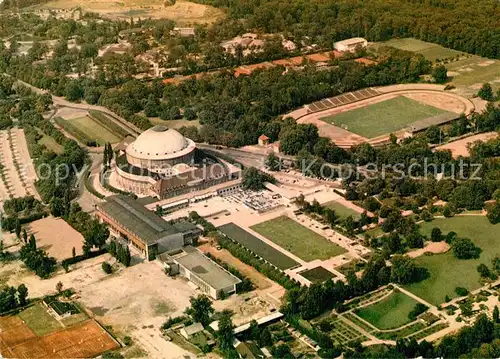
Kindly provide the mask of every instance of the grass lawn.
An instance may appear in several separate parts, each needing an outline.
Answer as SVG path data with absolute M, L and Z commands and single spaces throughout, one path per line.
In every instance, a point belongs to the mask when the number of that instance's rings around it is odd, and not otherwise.
M 415 101 L 403 96 L 399 96 L 394 98 L 371 105 L 334 115 L 321 118 L 324 122 L 335 124 L 336 126 L 347 125 L 347 130 L 367 138 L 371 138 L 397 131 L 402 129 L 413 122 L 446 113 L 446 111 L 427 105 Z
M 37 142 L 42 145 L 43 145 L 49 150 L 57 154 L 62 154 L 63 152 L 63 147 L 56 142 L 52 137 L 45 135 Z
M 233 223 L 230 223 L 225 225 L 218 227 L 219 230 L 232 240 L 239 243 L 270 263 L 283 270 L 297 266 L 299 263 L 279 251 Z
M 300 275 L 313 283 L 322 283 L 328 280 L 328 279 L 335 278 L 334 274 L 323 267 L 319 266 L 319 267 L 312 268 L 299 273 Z
M 85 143 L 90 140 L 94 140 L 101 146 L 105 144 L 106 142 L 115 143 L 119 142 L 121 139 L 120 137 L 107 129 L 94 120 L 87 116 L 69 120 L 62 120 L 60 119 L 56 121 L 59 125 L 63 126 L 65 130 L 69 132 L 76 137 L 81 141 Z
M 431 61 L 435 61 L 437 59 L 441 59 L 453 57 L 462 54 L 462 52 L 447 48 L 437 44 L 427 42 L 412 38 L 405 38 L 401 39 L 394 39 L 384 42 L 378 44 L 383 45 L 394 47 L 403 50 L 415 52 L 423 55 L 427 59 Z
M 397 328 L 410 322 L 408 315 L 414 308 L 414 307 L 418 302 L 405 294 L 400 292 L 393 292 L 387 297 L 376 303 L 360 309 L 356 310 L 356 314 L 363 319 L 374 325 L 376 327 L 383 330 Z
M 262 235 L 305 261 L 311 261 L 317 259 L 324 260 L 345 253 L 345 249 L 331 242 L 327 239 L 309 229 L 286 216 L 280 216 L 280 217 L 252 226 L 251 229 Z
M 360 214 L 352 209 L 347 207 L 336 201 L 332 201 L 325 204 L 323 205 L 330 209 L 334 210 L 337 215 L 342 218 L 345 218 L 349 216 L 353 216 L 354 219 L 359 218 Z
M 18 315 L 34 333 L 38 336 L 43 336 L 52 332 L 59 330 L 63 328 L 60 323 L 56 320 L 47 312 L 45 307 L 40 303 L 38 303 L 21 312 Z
M 477 91 L 481 85 L 486 82 L 490 83 L 494 89 L 500 89 L 500 83 L 495 80 L 500 80 L 500 61 L 498 60 L 489 59 L 473 55 L 470 56 L 450 63 L 445 65 L 449 71 L 449 76 L 452 78 L 450 82 L 458 86 L 468 86 L 475 85 L 475 91 Z
M 500 248 L 498 244 L 498 233 L 500 226 L 490 224 L 486 217 L 480 216 L 457 216 L 449 219 L 437 219 L 422 224 L 422 233 L 429 236 L 433 227 L 440 227 L 444 234 L 454 230 L 458 236 L 469 238 L 483 250 L 479 259 L 464 260 L 456 259 L 451 250 L 446 253 L 429 256 L 421 256 L 416 258 L 417 265 L 425 267 L 430 271 L 430 277 L 424 281 L 406 286 L 407 289 L 433 304 L 437 305 L 443 303 L 446 295 L 456 298 L 455 287 L 466 287 L 469 291 L 477 289 L 481 286 L 479 281 L 480 277 L 476 269 L 479 264 L 483 263 L 491 268 L 491 261 L 495 256 L 500 255 Z

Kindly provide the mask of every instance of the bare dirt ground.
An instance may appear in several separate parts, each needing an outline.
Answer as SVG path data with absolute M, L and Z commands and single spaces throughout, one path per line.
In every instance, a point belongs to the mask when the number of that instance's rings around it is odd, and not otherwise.
M 161 266 L 158 262 L 146 262 L 137 264 L 125 269 L 115 263 L 115 259 L 108 254 L 107 254 L 78 263 L 71 267 L 69 273 L 60 272 L 46 280 L 42 280 L 25 269 L 21 262 L 17 261 L 0 264 L 0 278 L 7 278 L 6 284 L 16 286 L 23 283 L 29 288 L 30 297 L 36 297 L 55 293 L 55 286 L 60 280 L 65 288 L 74 288 L 76 292 L 76 297 L 101 323 L 112 326 L 113 332 L 119 335 L 128 335 L 132 337 L 135 343 L 147 353 L 147 357 L 156 358 L 178 358 L 190 354 L 160 337 L 159 326 L 170 316 L 180 315 L 189 304 L 189 296 L 196 296 L 199 292 L 192 288 L 185 280 L 171 278 L 165 275 Z M 104 261 L 114 264 L 115 273 L 106 276 L 101 267 Z
M 75 109 L 66 107 L 63 107 L 57 110 L 57 116 L 61 117 L 65 119 L 74 119 L 86 116 L 88 113 L 87 111 L 79 109 Z
M 446 242 L 442 241 L 443 242 L 428 242 L 424 247 L 407 253 L 408 257 L 415 258 L 424 254 L 425 253 L 431 253 L 436 254 L 443 253 L 447 252 L 450 248 L 450 247 Z
M 469 157 L 469 145 L 477 141 L 484 142 L 494 138 L 498 137 L 498 132 L 489 132 L 485 133 L 479 134 L 448 143 L 444 145 L 436 147 L 437 150 L 451 150 L 453 158 L 457 158 L 460 156 Z
M 233 323 L 236 326 L 248 323 L 254 319 L 258 319 L 267 315 L 271 314 L 271 309 L 276 309 L 276 307 L 269 301 L 255 291 L 237 296 L 234 295 L 223 301 L 217 301 L 212 304 L 217 311 L 221 311 L 224 309 L 229 309 L 234 312 L 234 316 L 232 317 Z
M 11 150 L 10 145 L 10 141 L 9 139 L 11 135 L 6 131 L 0 131 L 0 162 L 4 167 L 4 172 L 6 179 L 5 187 L 8 188 L 12 197 L 24 197 L 27 193 L 25 188 L 14 165 L 15 159 L 14 154 Z
M 210 6 L 179 0 L 173 5 L 165 7 L 165 0 L 93 0 L 84 2 L 77 0 L 56 0 L 43 5 L 42 8 L 53 9 L 72 9 L 80 6 L 84 12 L 94 12 L 113 19 L 123 19 L 128 20 L 132 17 L 137 18 L 163 18 L 175 21 L 179 24 L 203 24 L 212 23 L 224 16 L 223 11 Z
M 77 255 L 83 254 L 82 247 L 84 240 L 83 236 L 62 219 L 50 216 L 30 223 L 27 230 L 28 235 L 33 234 L 37 241 L 37 246 L 47 251 L 50 256 L 52 256 L 58 260 L 61 260 L 72 257 L 72 250 L 74 247 Z
M 453 112 L 459 114 L 466 111 L 467 108 L 463 101 L 456 97 L 450 96 L 446 93 L 424 92 L 418 93 L 409 93 L 404 96 L 406 97 L 419 102 L 447 111 Z

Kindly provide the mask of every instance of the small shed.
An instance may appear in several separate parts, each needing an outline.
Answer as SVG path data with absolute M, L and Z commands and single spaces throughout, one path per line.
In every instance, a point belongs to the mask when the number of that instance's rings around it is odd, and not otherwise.
M 263 134 L 259 136 L 258 141 L 258 145 L 261 146 L 265 146 L 269 145 L 270 141 L 269 137 L 267 137 L 267 136 Z
M 195 323 L 181 329 L 180 332 L 181 335 L 188 340 L 198 333 L 202 332 L 204 329 L 203 325 L 200 323 Z

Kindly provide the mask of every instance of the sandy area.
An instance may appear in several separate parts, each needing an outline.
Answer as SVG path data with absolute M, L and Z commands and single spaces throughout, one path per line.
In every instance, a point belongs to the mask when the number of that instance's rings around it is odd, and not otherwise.
M 411 99 L 425 104 L 430 105 L 443 110 L 452 112 L 460 114 L 466 111 L 467 107 L 465 103 L 458 98 L 453 96 L 450 96 L 446 93 L 438 93 L 423 92 L 419 93 L 409 93 L 404 96 Z
M 73 119 L 80 118 L 85 116 L 89 113 L 88 112 L 84 110 L 76 109 L 65 107 L 63 107 L 57 110 L 57 116 L 61 117 L 65 119 Z
M 37 241 L 37 246 L 47 251 L 49 255 L 54 257 L 58 260 L 61 260 L 72 257 L 72 249 L 75 248 L 77 255 L 82 254 L 82 246 L 84 242 L 83 236 L 62 219 L 50 216 L 30 223 L 27 229 L 28 235 L 33 234 Z
M 136 264 L 126 269 L 120 266 L 114 265 L 116 271 L 109 276 L 104 273 L 101 266 L 104 261 L 114 264 L 116 260 L 107 254 L 78 263 L 71 267 L 69 274 L 61 270 L 58 274 L 47 280 L 42 280 L 24 268 L 21 262 L 17 261 L 0 264 L 0 279 L 6 279 L 8 284 L 16 286 L 23 283 L 27 286 L 31 297 L 37 297 L 54 293 L 56 285 L 60 280 L 65 288 L 75 288 L 77 299 L 101 322 L 106 325 L 112 325 L 113 332 L 123 335 L 128 335 L 152 358 L 180 358 L 184 355 L 191 356 L 187 352 L 160 337 L 159 326 L 170 316 L 180 315 L 189 304 L 189 297 L 200 294 L 183 279 L 174 279 L 166 276 L 160 263 L 155 261 Z
M 81 7 L 83 11 L 91 12 L 95 12 L 113 19 L 123 19 L 128 20 L 132 17 L 137 18 L 163 18 L 176 21 L 177 23 L 185 24 L 200 23 L 198 24 L 213 23 L 224 15 L 222 11 L 213 7 L 209 6 L 181 0 L 176 1 L 174 5 L 168 6 L 164 6 L 167 2 L 163 0 L 95 0 L 91 1 L 67 0 L 56 0 L 43 5 L 42 8 L 55 9 L 72 9 L 76 7 Z
M 436 147 L 437 150 L 451 150 L 453 158 L 458 158 L 460 155 L 465 157 L 469 156 L 469 145 L 477 141 L 484 142 L 494 138 L 498 137 L 498 132 L 489 132 L 487 133 L 483 133 L 468 137 L 455 141 L 449 143 L 441 146 Z
M 24 197 L 27 193 L 25 188 L 14 165 L 15 158 L 13 153 L 10 147 L 10 141 L 9 139 L 11 135 L 6 131 L 1 131 L 0 136 L 0 162 L 4 167 L 4 171 L 6 179 L 5 187 L 9 187 L 10 193 L 13 197 Z
M 427 252 L 435 254 L 443 253 L 447 252 L 450 248 L 450 247 L 446 242 L 442 241 L 443 242 L 427 242 L 427 243 L 424 247 L 407 253 L 408 257 L 415 258 L 422 255 Z

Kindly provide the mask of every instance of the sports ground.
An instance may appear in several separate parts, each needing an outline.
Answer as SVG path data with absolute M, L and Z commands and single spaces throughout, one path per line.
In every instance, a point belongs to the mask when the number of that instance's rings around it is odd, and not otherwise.
M 342 218 L 347 218 L 345 217 L 351 216 L 356 219 L 361 215 L 357 212 L 352 209 L 347 207 L 336 201 L 332 201 L 325 204 L 323 205 L 326 207 L 335 211 L 336 215 Z
M 229 223 L 222 226 L 218 227 L 219 230 L 232 240 L 239 243 L 278 268 L 282 270 L 288 269 L 297 266 L 299 263 L 261 240 L 233 223 Z
M 444 234 L 453 231 L 460 237 L 470 238 L 482 251 L 479 259 L 462 260 L 455 258 L 451 250 L 442 254 L 418 256 L 415 260 L 416 264 L 428 269 L 430 277 L 420 282 L 405 287 L 418 296 L 433 304 L 438 305 L 444 302 L 446 294 L 451 298 L 456 297 L 455 288 L 460 286 L 466 288 L 470 291 L 480 288 L 480 276 L 476 269 L 479 264 L 483 263 L 491 268 L 491 262 L 494 257 L 500 254 L 500 248 L 498 244 L 498 228 L 489 223 L 485 216 L 457 216 L 452 218 L 442 219 L 437 219 L 422 224 L 422 233 L 429 236 L 433 227 L 439 227 Z
M 345 249 L 331 242 L 327 239 L 305 227 L 286 216 L 279 217 L 253 226 L 250 228 L 273 242 L 297 256 L 305 261 L 310 261 L 318 259 L 325 260 L 336 256 L 345 253 Z
M 413 309 L 418 302 L 405 294 L 398 291 L 393 291 L 390 295 L 379 301 L 374 304 L 356 310 L 356 314 L 363 319 L 380 329 L 388 329 L 397 328 L 410 322 L 408 315 Z
M 64 129 L 81 142 L 86 143 L 92 141 L 96 141 L 99 146 L 101 146 L 108 142 L 113 143 L 118 143 L 122 138 L 117 134 L 109 130 L 95 120 L 88 116 L 83 116 L 78 118 L 68 120 L 60 118 L 56 118 L 56 123 L 64 128 Z
M 0 317 L 0 351 L 3 357 L 16 358 L 82 358 L 95 357 L 106 351 L 115 349 L 119 347 L 118 343 L 100 326 L 94 320 L 85 320 L 65 328 L 55 319 L 47 313 L 42 303 L 37 303 L 31 307 L 15 316 Z
M 321 120 L 340 127 L 366 138 L 372 138 L 400 130 L 413 122 L 446 113 L 447 112 L 432 106 L 415 101 L 404 96 L 399 96 L 367 106 L 340 113 L 335 115 L 321 118 Z

